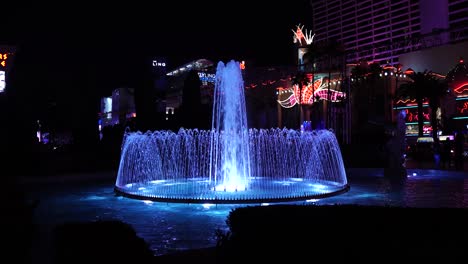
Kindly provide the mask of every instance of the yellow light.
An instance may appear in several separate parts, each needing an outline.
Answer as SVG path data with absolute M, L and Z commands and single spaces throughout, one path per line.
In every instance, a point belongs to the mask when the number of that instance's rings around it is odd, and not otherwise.
M 1 64 L 4 68 L 6 64 L 5 61 L 2 61 L 0 64 Z

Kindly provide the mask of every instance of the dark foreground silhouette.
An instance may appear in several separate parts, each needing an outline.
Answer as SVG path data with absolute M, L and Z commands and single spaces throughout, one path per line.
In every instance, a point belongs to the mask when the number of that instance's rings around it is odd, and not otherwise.
M 98 222 L 80 223 L 69 223 L 58 226 L 54 232 L 54 244 L 55 250 L 54 263 L 110 263 L 114 264 L 119 263 L 152 263 L 154 257 L 144 240 L 138 237 L 133 229 L 130 225 L 117 221 L 96 221 Z
M 468 231 L 465 226 L 468 220 L 468 209 L 428 208 L 406 208 L 345 205 L 335 206 L 283 206 L 237 208 L 229 214 L 228 223 L 231 233 L 227 235 L 218 250 L 218 259 L 224 263 L 239 263 L 246 260 L 253 261 L 276 261 L 280 260 L 298 262 L 306 261 L 312 263 L 380 263 L 425 262 L 454 263 L 466 258 L 466 249 L 468 245 Z
M 456 263 L 465 262 L 468 239 L 468 231 L 466 227 L 468 220 L 468 209 L 428 208 L 404 208 L 346 205 L 324 206 L 264 206 L 238 208 L 230 212 L 227 222 L 230 229 L 228 233 L 218 232 L 218 244 L 214 248 L 190 250 L 154 257 L 145 242 L 137 236 L 129 225 L 119 222 L 70 223 L 57 227 L 55 239 L 55 263 L 203 263 L 280 263 L 402 263 L 407 262 Z

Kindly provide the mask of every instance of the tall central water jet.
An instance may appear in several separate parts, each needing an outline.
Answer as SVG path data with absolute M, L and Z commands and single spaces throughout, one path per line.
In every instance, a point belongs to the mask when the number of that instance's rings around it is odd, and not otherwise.
M 239 63 L 230 60 L 226 65 L 222 62 L 218 63 L 216 74 L 216 81 L 214 93 L 214 99 L 212 125 L 212 131 L 221 133 L 219 136 L 214 132 L 211 137 L 210 160 L 210 181 L 214 181 L 215 186 L 214 189 L 218 191 L 242 191 L 249 187 L 250 171 L 249 140 L 246 113 L 244 91 L 244 86 Z
M 169 202 L 212 203 L 251 203 L 301 200 L 331 196 L 347 190 L 348 186 L 340 149 L 333 133 L 327 130 L 305 132 L 289 129 L 248 129 L 247 123 L 243 80 L 239 63 L 231 61 L 225 65 L 221 61 L 217 67 L 212 126 L 212 130 L 181 129 L 176 133 L 171 131 L 137 132 L 126 132 L 123 140 L 121 158 L 115 188 L 118 193 L 134 198 Z

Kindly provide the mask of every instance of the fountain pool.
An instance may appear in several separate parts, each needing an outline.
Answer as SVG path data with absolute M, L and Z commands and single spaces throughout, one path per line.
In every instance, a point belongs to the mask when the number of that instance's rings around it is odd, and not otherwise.
M 220 62 L 217 68 L 213 112 L 212 130 L 190 130 L 180 129 L 178 133 L 170 131 L 138 132 L 125 132 L 115 191 L 128 197 L 160 201 L 194 203 L 250 203 L 300 200 L 331 196 L 345 191 L 349 188 L 339 146 L 333 133 L 327 130 L 321 130 L 306 132 L 289 129 L 248 129 L 247 124 L 243 80 L 238 62 L 232 61 L 226 64 Z

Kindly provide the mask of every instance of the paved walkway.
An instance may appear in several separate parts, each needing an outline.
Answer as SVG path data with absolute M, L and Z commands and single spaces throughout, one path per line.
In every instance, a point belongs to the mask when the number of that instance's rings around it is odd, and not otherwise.
M 445 169 L 444 167 L 443 169 L 442 164 L 437 168 L 434 161 L 417 161 L 410 159 L 406 159 L 405 163 L 406 167 L 406 168 L 413 169 L 429 169 L 450 170 L 456 170 L 455 165 L 453 160 L 450 165 L 451 166 L 446 165 Z M 464 171 L 468 173 L 468 159 L 465 159 L 464 161 L 463 168 L 459 171 Z

